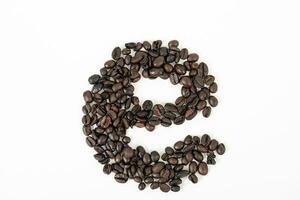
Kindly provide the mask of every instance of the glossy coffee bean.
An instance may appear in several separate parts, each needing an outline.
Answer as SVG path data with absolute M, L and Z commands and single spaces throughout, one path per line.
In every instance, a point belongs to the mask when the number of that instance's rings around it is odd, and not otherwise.
M 225 146 L 223 143 L 220 143 L 217 148 L 217 152 L 219 155 L 223 155 L 225 152 L 226 151 Z
M 200 164 L 199 162 L 198 171 L 201 175 L 206 175 L 208 172 L 208 167 L 206 163 L 205 162 L 201 162 Z
M 169 192 L 170 190 L 170 186 L 168 186 L 168 185 L 164 183 L 165 184 L 160 184 L 160 190 L 163 192 Z

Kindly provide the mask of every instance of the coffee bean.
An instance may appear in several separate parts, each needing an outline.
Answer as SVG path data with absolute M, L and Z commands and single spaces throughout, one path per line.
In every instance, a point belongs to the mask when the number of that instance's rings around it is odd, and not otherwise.
M 170 42 L 169 40 L 168 47 L 170 48 L 174 47 L 178 47 L 179 43 L 177 40 L 171 40 Z
M 128 179 L 127 175 L 120 173 L 114 175 L 116 176 L 114 177 L 117 182 L 122 183 L 126 183 Z
M 184 76 L 180 78 L 180 84 L 181 84 L 186 87 L 191 87 L 192 86 L 192 82 L 190 78 L 186 76 Z
M 209 87 L 210 92 L 212 93 L 216 93 L 218 89 L 218 87 L 216 83 L 212 83 Z
M 210 96 L 209 99 L 209 103 L 212 107 L 216 107 L 218 105 L 218 101 L 216 97 L 214 96 Z
M 176 192 L 180 191 L 180 187 L 178 185 L 174 185 L 172 186 L 171 187 L 171 191 Z
M 148 100 L 144 101 L 144 102 L 142 106 L 143 109 L 147 111 L 151 110 L 153 106 L 153 105 L 152 101 Z
M 115 65 L 116 64 L 114 60 L 110 60 L 106 62 L 105 61 L 104 66 L 106 68 L 113 68 Z
M 223 155 L 224 154 L 226 149 L 225 150 L 225 145 L 222 143 L 220 143 L 217 148 L 217 152 L 219 155 Z
M 121 55 L 121 48 L 119 47 L 115 47 L 112 52 L 112 58 L 115 60 L 119 59 Z
M 217 141 L 214 139 L 213 138 L 210 142 L 209 147 L 209 149 L 213 151 L 217 149 L 218 145 L 218 141 Z
M 203 109 L 202 113 L 203 115 L 203 116 L 207 118 L 208 117 L 210 116 L 211 112 L 211 107 L 207 106 Z
M 180 150 L 184 147 L 184 143 L 181 141 L 179 141 L 175 143 L 174 146 L 175 151 L 176 150 Z
M 130 43 L 126 43 L 125 46 L 126 48 L 131 49 L 135 48 L 136 47 L 136 43 L 132 42 L 128 42 Z
M 160 156 L 158 152 L 156 151 L 152 151 L 150 155 L 151 155 L 151 159 L 153 162 L 157 162 L 160 158 Z
M 199 57 L 196 53 L 191 53 L 190 55 L 189 53 L 187 60 L 190 62 L 194 62 L 198 61 Z
M 146 153 L 145 153 L 143 157 L 143 162 L 147 165 L 151 163 L 151 159 L 150 154 Z
M 96 141 L 91 137 L 87 137 L 86 140 L 86 144 L 87 142 L 88 146 L 93 147 L 96 145 Z
M 186 67 L 184 65 L 180 64 L 175 64 L 175 67 L 174 68 L 177 74 L 182 75 L 184 75 L 186 72 Z
M 179 125 L 184 123 L 185 119 L 185 117 L 183 116 L 179 116 L 174 119 L 174 124 Z
M 163 65 L 164 63 L 164 57 L 162 56 L 158 56 L 160 57 L 155 58 L 153 62 L 153 66 L 155 67 L 159 67 Z
M 173 71 L 170 75 L 170 82 L 174 85 L 178 84 L 179 83 L 179 79 L 178 75 L 174 72 Z
M 161 173 L 160 172 L 163 168 L 165 165 L 163 162 L 159 162 L 155 164 L 154 164 L 152 168 L 152 172 L 155 174 Z
M 208 146 L 211 140 L 210 136 L 206 134 L 204 134 L 201 138 L 201 144 L 205 146 Z
M 166 185 L 168 184 L 162 183 L 164 184 L 160 184 L 160 190 L 163 192 L 169 192 L 170 190 L 170 186 Z
M 185 114 L 185 118 L 188 120 L 189 120 L 193 119 L 196 115 L 197 113 L 195 109 L 191 108 L 187 109 L 189 110 L 186 110 Z
M 142 182 L 138 185 L 138 189 L 140 190 L 144 190 L 146 188 L 146 184 Z
M 86 91 L 83 93 L 84 101 L 88 103 L 89 103 L 93 100 L 92 93 L 90 91 Z
M 197 163 L 194 161 L 192 161 L 189 165 L 189 172 L 191 173 L 195 173 L 198 169 Z
M 198 181 L 198 179 L 196 175 L 194 174 L 190 174 L 192 175 L 189 175 L 188 179 L 193 183 L 197 183 Z
M 159 183 L 157 182 L 153 182 L 152 184 L 151 182 L 150 188 L 153 190 L 159 188 Z
M 205 162 L 201 162 L 200 164 L 199 162 L 198 171 L 201 175 L 206 175 L 208 172 L 208 167 L 206 163 Z

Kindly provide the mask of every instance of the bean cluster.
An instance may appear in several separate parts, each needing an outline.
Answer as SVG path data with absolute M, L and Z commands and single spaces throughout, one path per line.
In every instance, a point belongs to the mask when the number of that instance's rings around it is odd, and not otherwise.
M 173 124 L 178 125 L 194 118 L 199 110 L 205 118 L 210 116 L 212 107 L 218 106 L 218 99 L 213 95 L 218 89 L 214 76 L 209 75 L 207 64 L 198 61 L 200 57 L 195 53 L 191 53 L 185 48 L 179 49 L 179 44 L 177 40 L 173 40 L 168 43 L 168 47 L 164 47 L 161 40 L 156 40 L 151 43 L 147 41 L 134 43 L 135 42 L 126 43 L 125 48 L 115 47 L 112 52 L 112 59 L 105 62 L 104 67 L 100 69 L 100 74 L 95 74 L 89 77 L 88 81 L 93 86 L 91 90 L 85 91 L 83 95 L 85 103 L 82 109 L 84 114 L 82 121 L 87 144 L 96 151 L 95 158 L 98 162 L 104 165 L 103 170 L 106 174 L 114 173 L 115 180 L 120 183 L 126 183 L 130 178 L 138 183 L 138 188 L 143 191 L 148 183 L 151 189 L 159 188 L 164 192 L 172 191 L 176 192 L 180 190 L 180 185 L 183 177 L 187 177 L 193 184 L 198 182 L 197 173 L 204 176 L 208 173 L 208 165 L 215 165 L 215 152 L 220 155 L 225 153 L 225 145 L 205 134 L 201 137 L 188 135 L 181 141 L 176 142 L 173 146 L 166 147 L 165 152 L 160 155 L 157 151 L 147 152 L 141 145 L 134 148 L 129 145 L 131 140 L 126 134 L 126 129 L 134 127 L 145 128 L 149 131 L 153 131 L 158 124 L 167 127 Z M 139 98 L 134 95 L 134 88 L 132 84 L 140 80 L 142 76 L 151 79 L 161 78 L 170 80 L 171 84 L 182 84 L 181 96 L 176 99 L 174 103 L 156 104 L 149 100 L 140 103 Z

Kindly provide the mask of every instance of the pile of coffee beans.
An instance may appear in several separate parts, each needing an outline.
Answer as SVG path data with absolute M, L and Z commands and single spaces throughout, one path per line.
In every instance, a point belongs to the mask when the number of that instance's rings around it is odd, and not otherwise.
M 205 134 L 201 137 L 188 135 L 181 141 L 176 142 L 173 146 L 166 147 L 162 155 L 156 151 L 148 152 L 141 146 L 133 147 L 129 146 L 131 139 L 126 134 L 126 130 L 134 126 L 152 131 L 159 125 L 167 127 L 173 124 L 178 125 L 194 118 L 200 111 L 205 118 L 210 116 L 212 108 L 217 106 L 218 100 L 213 94 L 217 92 L 218 87 L 214 76 L 209 75 L 207 64 L 199 61 L 199 56 L 195 53 L 191 53 L 185 48 L 180 49 L 178 40 L 173 40 L 168 43 L 168 47 L 162 46 L 162 40 L 156 40 L 151 43 L 147 41 L 126 43 L 124 48 L 117 47 L 111 52 L 112 59 L 108 60 L 100 70 L 100 74 L 95 74 L 89 77 L 88 81 L 93 86 L 91 90 L 85 91 L 83 95 L 85 103 L 82 109 L 84 114 L 82 121 L 87 144 L 96 151 L 95 158 L 98 162 L 104 165 L 103 172 L 107 174 L 113 173 L 116 181 L 120 183 L 124 183 L 131 179 L 137 182 L 139 190 L 144 190 L 148 184 L 152 190 L 159 188 L 162 192 L 179 191 L 182 178 L 187 177 L 193 184 L 198 182 L 198 175 L 205 176 L 208 172 L 208 165 L 214 165 L 216 154 L 222 155 L 225 151 L 225 145 Z M 174 103 L 154 104 L 150 99 L 140 103 L 139 97 L 134 96 L 134 88 L 132 84 L 139 81 L 142 77 L 152 79 L 160 78 L 170 80 L 171 84 L 182 84 L 181 96 L 176 99 Z

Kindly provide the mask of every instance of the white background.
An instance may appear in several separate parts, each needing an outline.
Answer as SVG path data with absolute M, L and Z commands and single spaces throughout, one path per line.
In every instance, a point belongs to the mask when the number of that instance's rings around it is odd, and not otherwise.
M 300 199 L 299 127 L 300 97 L 299 93 L 300 43 L 300 7 L 297 1 L 264 1 L 260 0 L 245 1 L 231 0 L 223 1 L 159 0 L 143 1 L 139 0 L 101 1 L 70 1 L 62 0 L 40 1 L 2 0 L 0 4 L 0 125 L 0 200 L 25 199 L 29 200 L 126 198 L 139 199 L 170 199 L 175 200 L 190 197 L 196 199 Z M 159 127 L 152 134 L 142 129 L 135 129 L 128 131 L 133 145 L 142 144 L 149 150 L 161 150 L 189 134 L 200 135 L 206 132 L 227 145 L 227 154 L 218 157 L 216 165 L 210 167 L 207 177 L 200 177 L 197 185 L 185 180 L 179 193 L 163 193 L 158 190 L 153 191 L 148 188 L 143 191 L 137 190 L 137 184 L 132 181 L 122 185 L 115 182 L 113 177 L 102 174 L 102 166 L 93 159 L 93 149 L 88 148 L 81 130 L 81 107 L 83 103 L 82 92 L 90 87 L 86 79 L 92 74 L 98 73 L 104 62 L 110 57 L 113 47 L 132 41 L 154 40 L 160 39 L 166 42 L 172 39 L 180 40 L 180 47 L 185 47 L 200 55 L 200 59 L 208 64 L 211 73 L 217 77 L 219 106 L 214 109 L 210 118 L 205 119 L 199 115 L 192 120 L 181 125 L 168 128 Z M 136 93 L 142 100 L 149 99 L 163 103 L 174 100 L 180 93 L 180 86 L 172 86 L 168 81 L 158 80 L 144 80 L 136 84 Z

